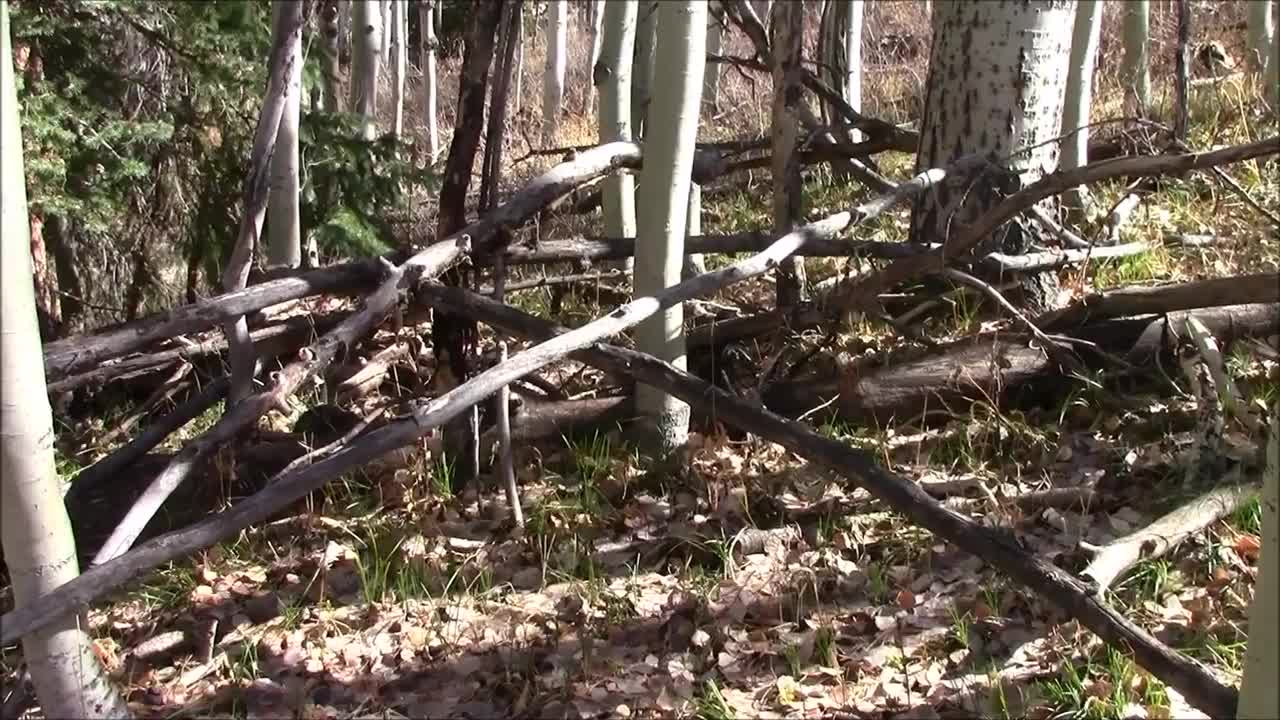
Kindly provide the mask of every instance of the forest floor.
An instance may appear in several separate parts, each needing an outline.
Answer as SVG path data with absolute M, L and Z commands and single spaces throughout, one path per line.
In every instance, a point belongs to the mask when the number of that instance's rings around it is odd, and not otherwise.
M 517 529 L 495 478 L 456 494 L 424 443 L 404 463 L 348 474 L 297 512 L 155 572 L 142 584 L 93 605 L 87 619 L 100 656 L 145 717 L 703 717 L 1027 717 L 1158 718 L 1198 716 L 1179 695 L 1038 596 L 878 504 L 864 491 L 770 442 L 732 434 L 729 419 L 697 426 L 678 461 L 655 466 L 637 452 L 625 430 L 609 427 L 521 445 L 515 460 L 528 523 Z M 810 419 L 823 433 L 874 452 L 897 473 L 927 486 L 956 510 L 1013 532 L 1025 548 L 1075 573 L 1088 561 L 1080 547 L 1126 535 L 1206 489 L 1185 483 L 1185 452 L 1199 443 L 1196 399 L 1175 367 L 1143 378 L 1078 377 L 1068 389 L 1013 408 L 993 400 L 873 427 L 816 414 Z M 1239 684 L 1260 533 L 1256 499 L 1158 559 L 1142 561 L 1107 592 L 1106 600 L 1162 641 L 1208 664 L 1225 683 Z M 1097 289 L 1280 270 L 1280 245 L 1262 217 L 1207 172 L 1166 184 L 1144 199 L 1120 241 L 1150 241 L 1151 252 L 1064 269 L 1060 279 L 1076 298 Z M 785 343 L 879 366 L 925 355 L 930 349 L 867 320 L 855 320 L 836 333 L 776 333 L 747 347 L 751 366 L 759 368 Z M 1241 108 L 1239 88 L 1201 90 L 1193 106 L 1191 147 L 1200 149 L 1259 139 L 1276 130 Z M 767 227 L 768 178 L 706 189 L 703 230 L 724 233 Z M 1280 336 L 1227 348 L 1227 367 L 1249 405 L 1280 402 Z M 961 292 L 920 321 L 921 333 L 939 342 L 1012 327 L 996 307 Z M 612 294 L 586 288 L 554 301 L 548 288 L 515 293 L 512 304 L 572 327 L 609 311 Z M 833 182 L 824 167 L 806 175 L 806 216 L 815 220 L 867 198 L 864 188 Z M 59 458 L 66 473 L 112 450 L 94 441 L 133 409 L 123 408 L 62 432 L 59 447 L 96 447 L 96 454 Z M 567 360 L 542 373 L 570 399 L 616 395 L 598 371 Z M 1275 159 L 1224 168 L 1262 207 L 1280 207 Z M 765 278 L 735 286 L 708 301 L 749 311 L 773 306 L 773 281 Z M 1048 488 L 1092 488 L 1088 505 L 1022 506 L 1017 498 Z M 909 209 L 901 208 L 879 219 L 867 240 L 904 241 Z M 1126 187 L 1116 181 L 1094 187 L 1096 228 Z M 857 269 L 856 260 L 809 259 L 810 281 Z M 285 429 L 323 395 L 318 389 L 298 397 L 292 414 L 270 413 L 270 428 Z M 221 403 L 160 448 L 171 453 L 218 419 Z M 599 217 L 555 219 L 550 236 L 588 233 Z M 1244 457 L 1263 439 L 1229 424 L 1227 447 Z M 418 343 L 415 328 L 381 332 L 366 354 L 398 342 Z M 201 482 L 231 485 L 235 459 L 228 451 Z M 889 153 L 880 170 L 899 181 L 911 173 L 910 156 Z M 0 667 L 5 687 L 19 686 L 16 648 L 6 648 Z M 1170 233 L 1215 236 L 1211 246 L 1173 246 L 1162 241 Z M 389 381 L 360 407 L 382 406 L 400 385 Z M 510 171 L 513 184 L 554 161 Z M 513 279 L 538 277 L 540 268 L 520 268 Z M 710 268 L 731 259 L 710 255 Z

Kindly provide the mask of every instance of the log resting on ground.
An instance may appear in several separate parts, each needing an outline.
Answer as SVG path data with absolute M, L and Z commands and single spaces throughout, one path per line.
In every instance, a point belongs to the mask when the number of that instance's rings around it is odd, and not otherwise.
M 574 357 L 667 391 L 696 408 L 780 444 L 808 459 L 840 473 L 922 527 L 973 554 L 1050 600 L 1111 644 L 1133 654 L 1136 662 L 1211 716 L 1233 717 L 1238 692 L 1222 684 L 1201 664 L 1168 648 L 1116 611 L 1093 598 L 1084 584 L 1050 563 L 1028 554 L 1010 535 L 980 525 L 942 506 L 916 485 L 881 468 L 872 454 L 824 437 L 800 423 L 791 422 L 737 398 L 652 357 L 613 346 L 598 344 L 577 351 Z M 293 470 L 244 503 L 219 516 L 152 541 L 102 566 L 95 567 L 49 594 L 42 603 L 17 609 L 0 618 L 0 643 L 7 644 L 161 564 L 208 546 L 261 520 L 347 470 L 413 440 L 448 418 L 444 411 L 396 420 L 335 450 L 312 465 Z M 426 286 L 419 292 L 437 307 L 479 318 L 510 333 L 550 339 L 562 331 L 550 323 L 457 288 Z M 438 410 L 448 407 L 448 400 L 431 404 Z M 456 406 L 449 411 L 456 415 L 466 408 Z M 467 385 L 479 385 L 483 374 Z M 466 391 L 466 384 L 453 392 Z
M 1121 316 L 1243 304 L 1280 302 L 1280 273 L 1261 273 L 1251 275 L 1217 278 L 1152 287 L 1142 286 L 1120 288 L 1093 293 L 1064 308 L 1046 313 L 1035 319 L 1035 324 L 1046 332 L 1075 327 L 1090 321 Z
M 762 399 L 771 411 L 794 417 L 833 400 L 830 411 L 847 421 L 881 423 L 910 421 L 926 411 L 967 413 L 969 403 L 978 400 L 1000 400 L 1021 392 L 1030 381 L 1062 377 L 1058 365 L 1041 350 L 1013 337 L 1009 332 L 960 340 L 917 360 L 893 365 L 859 377 L 856 371 L 838 372 L 836 376 L 779 383 L 770 387 Z M 1166 315 L 1103 320 L 1073 331 L 1070 337 L 1096 344 L 1099 349 L 1140 367 L 1148 368 L 1159 353 L 1172 360 L 1186 317 L 1194 317 L 1204 323 L 1224 345 L 1239 337 L 1266 336 L 1280 326 L 1280 303 L 1238 305 L 1177 312 Z M 1076 352 L 1092 366 L 1106 366 L 1107 359 L 1081 345 Z

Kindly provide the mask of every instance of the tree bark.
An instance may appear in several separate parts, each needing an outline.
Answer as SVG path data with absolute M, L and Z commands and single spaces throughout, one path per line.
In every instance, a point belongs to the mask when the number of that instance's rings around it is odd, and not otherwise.
M 709 9 L 709 20 L 707 28 L 706 48 L 708 56 L 719 56 L 722 52 L 722 48 L 724 25 L 724 10 L 718 0 L 710 0 Z M 719 85 L 721 70 L 720 63 L 709 63 L 704 74 L 703 107 L 713 115 L 719 112 Z
M 443 0 L 422 0 L 420 7 L 420 23 L 422 30 L 422 54 L 424 58 L 423 83 L 423 92 L 425 100 L 425 120 L 427 127 L 427 145 L 430 165 L 434 165 L 439 156 L 439 145 L 437 97 L 438 91 L 437 66 L 437 55 L 438 41 L 435 33 L 433 5 Z
M 373 140 L 377 134 L 375 113 L 376 109 L 378 78 L 381 64 L 383 24 L 380 10 L 382 0 L 351 0 L 352 56 L 348 109 L 363 118 L 362 137 L 366 140 Z
M 229 292 L 244 289 L 260 241 L 270 186 L 270 162 L 283 118 L 291 96 L 296 94 L 290 86 L 302 43 L 303 9 L 301 0 L 291 0 L 281 4 L 281 10 L 273 20 L 272 43 L 267 90 L 256 127 L 247 176 L 244 183 L 242 216 L 236 242 L 222 277 L 223 289 Z M 230 347 L 231 386 L 226 404 L 229 409 L 252 393 L 256 360 L 246 318 L 230 318 L 224 327 Z
M 389 50 L 392 61 L 391 83 L 393 115 L 393 135 L 398 139 L 403 135 L 404 121 L 404 103 L 407 62 L 407 24 L 408 0 L 390 0 L 390 23 L 392 30 Z
M 543 142 L 547 145 L 553 145 L 559 128 L 562 109 L 567 62 L 568 10 L 567 0 L 549 0 L 547 15 L 547 47 L 543 89 Z
M 323 0 L 319 5 L 320 19 L 321 85 L 322 94 L 321 106 L 324 111 L 334 113 L 343 111 L 339 91 L 339 74 L 340 46 L 343 27 L 341 15 L 347 9 L 341 0 Z
M 653 119 L 645 145 L 647 158 L 641 171 L 639 194 L 634 290 L 638 297 L 650 296 L 679 283 L 684 261 L 684 243 L 704 71 L 707 7 L 704 0 L 662 3 L 658 9 L 658 32 L 663 41 L 663 50 L 655 59 L 655 77 L 665 78 L 652 99 Z M 640 384 L 635 392 L 638 412 L 653 419 L 653 431 L 643 443 L 662 457 L 683 445 L 688 434 L 688 406 L 657 390 Z M 636 333 L 637 347 L 679 367 L 685 366 L 685 356 L 682 307 L 678 304 L 638 325 Z
M 803 101 L 800 79 L 804 21 L 804 3 L 780 2 L 773 5 L 771 49 L 773 53 L 772 73 L 774 90 L 771 121 L 773 202 L 772 215 L 774 232 L 780 235 L 789 232 L 802 215 L 801 169 L 797 151 L 800 106 Z M 806 283 L 803 258 L 791 257 L 781 262 L 776 272 L 776 303 L 779 308 L 792 308 L 806 298 Z
M 301 116 L 302 65 L 302 42 L 293 45 L 285 94 L 285 105 L 271 158 L 271 186 L 267 210 L 267 220 L 269 231 L 267 259 L 268 266 L 298 267 L 301 262 L 300 194 L 298 133 Z M 289 12 L 287 6 L 300 0 L 276 0 L 272 5 L 273 15 Z
M 458 118 L 449 151 L 440 198 L 437 237 L 447 237 L 466 226 L 466 197 L 484 124 L 486 88 L 501 10 L 500 0 L 484 0 L 473 5 L 472 23 L 466 34 L 463 64 L 459 75 Z M 445 313 L 436 313 L 432 325 L 432 337 L 437 366 L 433 383 L 438 391 L 443 392 L 466 382 L 471 375 L 471 358 L 475 354 L 476 328 L 474 320 Z M 473 407 L 465 416 L 444 429 L 445 456 L 454 473 L 453 480 L 459 487 L 479 475 L 478 415 Z M 466 285 L 468 274 L 464 271 L 451 271 L 444 276 L 448 284 Z
M 1120 75 L 1124 89 L 1126 114 L 1146 117 L 1152 103 L 1149 72 L 1150 0 L 1129 0 L 1123 7 L 1123 57 Z
M 1067 136 L 1063 144 L 1064 151 L 1058 165 L 1065 169 L 1073 169 L 1087 164 L 1093 74 L 1100 36 L 1103 6 L 1100 0 L 1079 0 L 1076 11 L 1062 119 L 1062 135 Z M 1073 224 L 1081 225 L 1088 207 L 1087 189 L 1082 187 L 1068 190 L 1062 202 Z
M 9 3 L 0 4 L 0 197 L 0 283 L 4 288 L 4 301 L 0 306 L 0 398 L 0 535 L 16 610 L 42 605 L 50 592 L 79 575 L 73 536 L 54 459 L 52 414 L 46 393 L 44 373 L 35 351 L 40 341 L 34 286 L 21 131 L 9 25 Z M 128 718 L 132 714 L 93 650 L 85 613 L 70 608 L 52 617 L 46 627 L 23 638 L 22 651 L 45 717 Z
M 601 93 L 598 137 L 600 143 L 632 140 L 632 75 L 639 7 L 637 0 L 606 0 L 603 11 L 603 33 L 600 56 L 593 71 L 593 82 Z M 635 177 L 631 173 L 619 172 L 605 179 L 602 191 L 603 218 L 606 232 L 617 237 L 634 237 L 636 232 Z M 630 268 L 631 260 L 625 264 Z
M 1275 41 L 1275 29 L 1274 4 L 1272 0 L 1262 0 L 1247 3 L 1248 14 L 1247 19 L 1247 40 L 1246 44 L 1247 66 L 1251 71 L 1261 73 L 1265 69 L 1272 45 Z
M 1175 0 L 1177 24 L 1177 41 L 1175 47 L 1174 105 L 1173 136 L 1175 140 L 1184 142 L 1188 139 L 1189 119 L 1189 104 L 1191 49 L 1190 45 L 1191 27 L 1191 15 L 1190 0 Z
M 658 38 L 657 34 L 658 10 L 660 3 L 655 0 L 640 0 L 637 16 L 637 25 L 634 44 L 634 55 L 631 68 L 632 75 L 630 109 L 631 116 L 630 127 L 632 138 L 636 141 L 643 139 L 647 130 L 646 121 L 653 90 L 654 78 L 655 49 Z
M 985 173 L 974 183 L 954 186 L 944 183 L 936 192 L 918 197 L 911 219 L 911 237 L 914 242 L 951 242 L 951 237 L 1014 192 L 1053 172 L 1058 166 L 1058 143 L 1049 141 L 1060 134 L 1075 2 L 961 0 L 936 6 L 934 17 L 936 22 L 916 171 L 942 166 L 963 155 L 975 154 L 990 158 L 1007 173 Z M 1036 225 L 1019 218 L 992 235 L 983 248 L 1013 254 L 1025 252 L 1038 237 Z M 1037 312 L 1048 309 L 1057 302 L 1056 274 L 1042 273 L 1024 278 L 1025 303 Z M 1031 148 L 1015 156 L 1009 155 L 1023 148 Z
M 1280 605 L 1280 535 L 1280 403 L 1273 403 L 1260 508 L 1262 536 L 1254 594 L 1249 611 L 1248 639 L 1237 716 L 1238 720 L 1259 720 L 1280 717 L 1280 692 L 1276 691 L 1275 679 L 1280 673 Z

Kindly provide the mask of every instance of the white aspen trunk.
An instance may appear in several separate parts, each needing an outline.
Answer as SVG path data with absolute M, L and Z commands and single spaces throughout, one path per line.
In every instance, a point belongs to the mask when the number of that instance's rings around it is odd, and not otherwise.
M 422 53 L 424 67 L 423 76 L 423 91 L 425 98 L 425 119 L 427 127 L 427 145 L 429 164 L 433 164 L 438 160 L 439 150 L 439 138 L 437 116 L 437 97 L 438 91 L 437 68 L 437 41 L 434 28 L 435 15 L 433 6 L 441 0 L 424 0 L 420 7 L 420 19 L 422 23 Z
M 1247 3 L 1248 10 L 1247 23 L 1247 42 L 1248 68 L 1255 72 L 1263 72 L 1275 37 L 1275 22 L 1273 2 L 1269 0 L 1254 0 Z
M 641 0 L 638 17 L 632 73 L 631 122 L 631 129 L 634 139 L 640 140 L 645 137 L 645 124 L 652 91 L 657 34 L 658 12 L 659 3 L 651 0 Z
M 375 114 L 383 25 L 379 12 L 383 0 L 352 0 L 352 68 L 350 86 L 350 110 L 364 118 L 363 136 L 367 141 L 376 138 L 376 121 Z
M 1273 32 L 1270 41 L 1263 77 L 1264 96 L 1274 113 L 1280 113 L 1280 33 Z M 1272 14 L 1275 22 L 1280 24 L 1280 0 L 1272 4 L 1276 6 Z
M 392 27 L 392 4 L 395 0 L 379 0 L 378 10 L 381 23 L 380 50 L 379 59 L 381 63 L 385 64 L 390 57 L 390 45 L 393 34 Z
M 1149 70 L 1149 38 L 1150 34 L 1149 17 L 1150 9 L 1148 0 L 1127 0 L 1124 4 L 1122 33 L 1124 50 L 1120 76 L 1124 85 L 1126 113 L 1145 116 L 1152 103 Z
M 521 10 L 518 22 L 517 45 L 515 49 L 516 53 L 516 63 L 514 85 L 514 101 L 513 114 L 518 116 L 522 106 L 523 84 L 524 54 L 524 14 Z
M 322 4 L 320 20 L 321 38 L 320 48 L 322 56 L 321 108 L 327 112 L 340 112 L 339 79 L 340 39 L 342 31 L 341 15 L 345 8 L 345 3 L 329 0 Z
M 1248 638 L 1237 715 L 1238 720 L 1264 720 L 1280 717 L 1280 695 L 1276 683 L 1280 673 L 1280 563 L 1280 402 L 1273 405 L 1260 505 L 1262 536 L 1254 594 L 1249 613 Z
M 1102 3 L 1098 0 L 1079 0 L 1074 25 L 1062 118 L 1061 133 L 1066 137 L 1062 144 L 1063 150 L 1058 166 L 1063 169 L 1075 169 L 1087 163 L 1087 154 L 1093 77 L 1102 22 Z M 1087 188 L 1079 187 L 1067 191 L 1063 196 L 1063 206 L 1076 223 L 1083 219 L 1088 206 Z
M 700 184 L 691 181 L 688 204 L 687 229 L 686 236 L 698 236 L 702 235 L 701 216 L 702 208 Z M 701 253 L 685 255 L 682 271 L 682 279 L 687 279 L 706 273 L 705 258 Z
M 270 161 L 271 186 L 267 209 L 268 238 L 267 247 L 267 263 L 269 267 L 298 267 L 301 262 L 299 147 L 299 133 L 303 58 L 301 43 L 294 45 L 293 58 L 287 83 L 285 107 L 281 117 L 274 150 Z M 272 0 L 272 14 L 278 16 L 284 9 L 285 3 L 296 3 L 302 0 Z M 273 21 L 273 29 L 280 26 L 279 21 Z
M 773 58 L 772 71 L 774 91 L 771 116 L 773 213 L 773 229 L 776 236 L 789 232 L 801 216 L 801 169 L 796 152 L 803 99 L 801 86 L 804 7 L 800 2 L 778 2 L 773 5 L 770 29 Z M 805 294 L 805 278 L 803 258 L 794 256 L 781 261 L 775 276 L 778 308 L 793 307 L 803 301 Z
M 4 302 L 0 304 L 0 538 L 11 583 L 14 606 L 18 609 L 41 602 L 41 597 L 79 575 L 75 544 L 54 459 L 52 415 L 48 399 L 35 301 L 20 122 L 9 25 L 9 3 L 0 3 L 0 284 L 4 289 Z M 87 614 L 71 615 L 22 639 L 23 652 L 44 718 L 128 718 L 132 714 L 103 668 L 86 633 Z
M 655 119 L 645 144 L 646 159 L 640 179 L 634 291 L 639 298 L 679 283 L 681 274 L 692 168 L 695 150 L 705 58 L 707 3 L 703 0 L 666 1 L 659 5 L 659 32 L 663 42 L 663 52 L 656 54 L 655 73 L 665 81 L 657 85 L 652 115 Z M 688 434 L 689 406 L 651 386 L 639 385 L 636 391 L 637 411 L 653 419 L 651 446 L 656 453 L 662 456 L 684 445 Z M 636 328 L 636 347 L 683 369 L 686 364 L 682 306 L 677 305 L 646 320 Z
M 547 49 L 543 85 L 543 140 L 546 145 L 553 145 L 559 126 L 563 99 L 566 67 L 568 19 L 568 11 L 567 0 L 549 0 L 546 31 L 547 37 Z
M 393 133 L 396 138 L 403 136 L 404 96 L 407 65 L 407 0 L 390 0 L 391 5 L 390 10 L 392 34 L 390 49 L 393 60 L 391 76 L 393 112 Z
M 719 2 L 713 0 L 709 6 L 709 11 L 706 44 L 707 54 L 722 55 L 722 45 L 724 26 L 724 10 Z M 703 105 L 713 114 L 719 112 L 719 84 L 721 72 L 721 63 L 708 63 L 704 74 Z
M 845 18 L 846 24 L 844 30 L 845 62 L 845 72 L 843 90 L 845 99 L 854 110 L 861 111 L 863 65 L 862 60 L 862 40 L 865 9 L 864 0 L 849 0 L 849 7 Z M 851 140 L 857 142 L 861 140 L 861 131 L 853 130 L 850 134 Z
M 914 241 L 944 243 L 953 230 L 970 224 L 1007 195 L 1057 169 L 1059 145 L 1051 140 L 1059 136 L 1076 2 L 1057 0 L 957 0 L 935 5 L 936 28 L 931 53 L 916 172 L 945 166 L 968 154 L 1004 159 L 1017 149 L 1032 148 L 1006 161 L 1005 168 L 1017 176 L 996 182 L 996 174 L 941 185 L 918 197 L 913 207 L 911 235 Z M 1038 227 L 1016 219 L 997 231 L 984 247 L 1020 254 L 1037 238 Z M 1040 273 L 1021 280 L 1025 303 L 1034 310 L 1052 309 L 1059 301 L 1055 273 Z
M 600 144 L 631 140 L 630 114 L 632 67 L 638 8 L 638 0 L 606 0 L 603 11 L 604 21 L 600 56 L 593 74 L 593 80 L 600 93 L 600 117 L 598 134 Z M 604 180 L 602 191 L 602 204 L 606 234 L 610 237 L 636 237 L 636 223 L 634 175 L 619 171 Z
M 602 40 L 602 26 L 604 15 L 604 0 L 589 0 L 592 32 L 592 50 L 586 75 L 588 80 L 588 85 L 585 102 L 587 115 L 590 116 L 594 111 L 595 92 L 594 87 L 594 68 L 600 56 Z

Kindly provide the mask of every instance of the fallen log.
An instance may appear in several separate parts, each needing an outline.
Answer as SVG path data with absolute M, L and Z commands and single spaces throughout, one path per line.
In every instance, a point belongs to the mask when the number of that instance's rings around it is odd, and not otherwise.
M 155 479 L 103 546 L 93 564 L 100 564 L 127 551 L 164 501 L 188 476 L 191 472 L 217 449 L 251 426 L 272 407 L 280 407 L 308 379 L 324 371 L 340 353 L 371 332 L 396 305 L 402 288 L 410 288 L 445 271 L 477 246 L 488 247 L 502 229 L 523 222 L 581 183 L 617 168 L 623 161 L 639 159 L 640 149 L 632 143 L 610 143 L 586 152 L 538 177 L 491 213 L 457 233 L 420 251 L 398 267 L 384 262 L 385 277 L 378 289 L 364 299 L 363 306 L 303 351 L 298 358 L 276 374 L 275 384 L 240 400 L 213 427 L 187 444 L 174 458 L 169 467 Z
M 834 376 L 779 383 L 767 390 L 762 400 L 771 411 L 792 417 L 829 402 L 833 413 L 852 423 L 885 423 L 913 418 L 927 411 L 964 412 L 972 401 L 991 399 L 1004 403 L 1033 380 L 1062 377 L 1055 362 L 1042 351 L 1001 331 L 997 337 L 987 335 L 956 341 L 925 357 L 861 375 L 854 369 Z M 1267 335 L 1280 325 L 1280 303 L 1229 306 L 1151 316 L 1102 321 L 1076 330 L 1070 337 L 1089 343 L 1138 367 L 1149 368 L 1158 353 L 1173 357 L 1187 317 L 1194 317 L 1205 324 L 1224 345 L 1240 337 Z M 1081 356 L 1092 365 L 1104 365 L 1106 359 L 1079 346 Z
M 65 392 L 85 386 L 100 386 L 110 382 L 122 382 L 168 370 L 183 362 L 194 362 L 223 354 L 229 346 L 225 337 L 220 336 L 203 341 L 191 341 L 174 348 L 123 359 L 101 365 L 91 370 L 66 376 L 56 382 L 50 381 L 47 388 L 50 394 Z M 308 315 L 296 316 L 250 332 L 260 358 L 267 359 L 291 353 L 308 344 L 315 334 L 328 332 L 350 314 L 344 310 L 316 317 Z
M 1107 290 L 1091 294 L 1063 308 L 1043 314 L 1033 321 L 1037 326 L 1047 331 L 1054 331 L 1078 326 L 1090 321 L 1121 316 L 1255 303 L 1280 303 L 1280 273 L 1261 273 L 1252 275 L 1218 278 L 1152 287 L 1137 286 Z
M 779 418 L 652 357 L 613 346 L 598 344 L 574 356 L 669 392 L 695 408 L 774 441 L 845 476 L 921 526 L 973 554 L 1050 600 L 1111 644 L 1132 653 L 1139 664 L 1211 716 L 1232 717 L 1237 700 L 1237 691 L 1220 683 L 1203 665 L 1166 647 L 1123 616 L 1092 597 L 1082 583 L 1055 566 L 1028 554 L 1009 536 L 990 528 L 985 528 L 942 506 L 916 485 L 882 469 L 871 454 L 826 438 L 805 426 Z M 395 420 L 353 442 L 335 449 L 321 460 L 280 477 L 266 489 L 223 514 L 149 542 L 107 564 L 93 568 L 47 595 L 42 603 L 16 609 L 0 618 L 0 644 L 9 644 L 157 566 L 214 543 L 262 520 L 343 472 L 390 449 L 401 446 L 466 409 L 458 396 L 490 374 L 490 384 L 506 379 L 494 368 L 407 418 Z M 425 286 L 420 292 L 437 306 L 474 316 L 512 333 L 553 339 L 569 335 L 547 322 L 459 289 Z
M 511 416 L 510 425 L 511 439 L 516 442 L 529 443 L 607 426 L 626 420 L 634 416 L 634 402 L 630 396 L 564 401 L 540 402 L 526 402 Z M 491 448 L 498 438 L 498 428 L 488 429 L 481 437 L 482 449 Z
M 379 263 L 375 260 L 343 264 L 286 275 L 237 291 L 215 296 L 156 315 L 109 328 L 48 343 L 44 348 L 46 372 L 50 384 L 97 366 L 106 361 L 138 350 L 158 341 L 185 334 L 204 331 L 231 319 L 279 304 L 318 294 L 355 294 L 374 288 L 381 271 Z
M 1257 494 L 1260 486 L 1251 484 L 1221 486 L 1202 494 L 1187 503 L 1164 515 L 1146 527 L 1100 546 L 1093 546 L 1081 541 L 1080 546 L 1094 555 L 1093 559 L 1081 573 L 1082 577 L 1093 583 L 1096 596 L 1101 600 L 1115 581 L 1141 560 L 1159 558 L 1188 538 L 1229 514 Z

